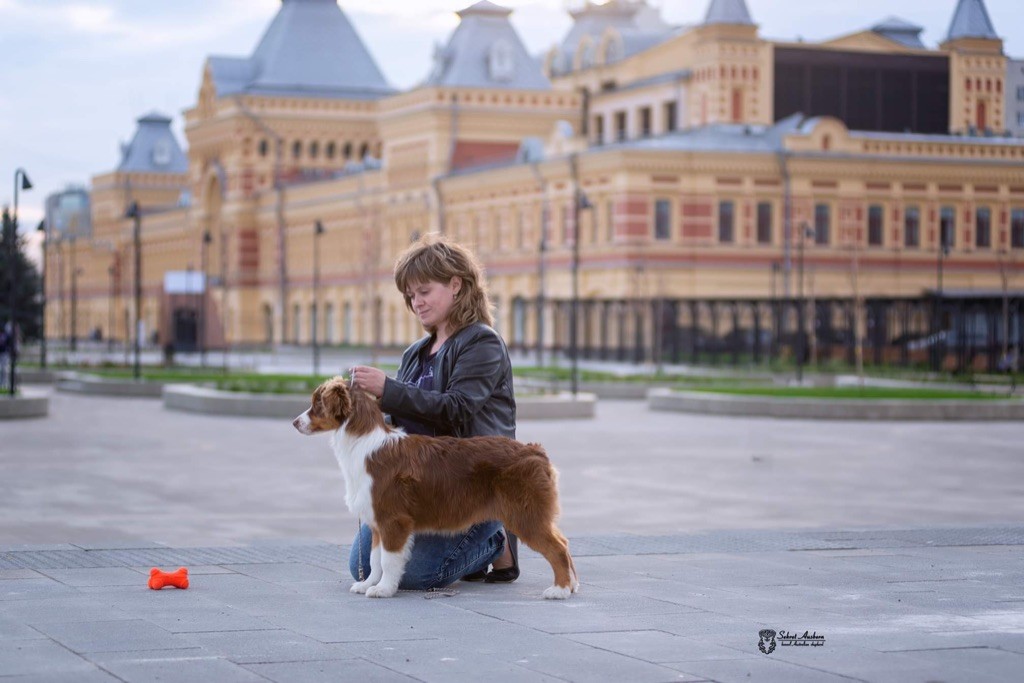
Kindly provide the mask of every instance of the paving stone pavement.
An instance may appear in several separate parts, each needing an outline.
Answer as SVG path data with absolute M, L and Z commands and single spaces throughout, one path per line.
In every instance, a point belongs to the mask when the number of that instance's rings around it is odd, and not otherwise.
M 510 586 L 457 583 L 451 593 L 401 592 L 392 600 L 374 600 L 347 592 L 346 547 L 321 543 L 195 548 L 132 543 L 0 547 L 0 680 L 53 681 L 478 681 L 1011 681 L 1020 680 L 1024 659 L 1024 527 L 849 531 L 717 532 L 663 536 L 601 535 L 570 539 L 582 583 L 581 591 L 567 602 L 543 601 L 539 595 L 550 580 L 550 569 L 539 555 L 524 550 L 522 578 Z M 148 570 L 153 563 L 168 569 L 190 566 L 189 589 L 148 590 Z M 774 630 L 774 639 L 760 639 L 761 629 Z
M 1020 681 L 1024 667 L 1024 429 L 1021 425 L 851 424 L 693 417 L 649 413 L 638 403 L 604 402 L 594 422 L 522 423 L 519 437 L 544 443 L 561 470 L 564 516 L 583 589 L 568 602 L 542 601 L 551 571 L 539 556 L 524 550 L 522 579 L 509 586 L 458 584 L 454 595 L 404 592 L 393 600 L 372 600 L 348 593 L 347 547 L 356 523 L 342 507 L 340 480 L 324 440 L 304 439 L 276 421 L 225 419 L 164 412 L 158 402 L 54 396 L 48 420 L 0 424 L 0 681 L 336 681 L 340 680 L 501 681 Z M 150 566 L 190 568 L 191 588 L 151 591 L 145 586 Z

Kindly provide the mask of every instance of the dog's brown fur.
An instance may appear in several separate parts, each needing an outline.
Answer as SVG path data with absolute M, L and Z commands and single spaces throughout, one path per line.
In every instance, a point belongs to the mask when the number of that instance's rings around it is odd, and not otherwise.
M 373 480 L 371 495 L 375 520 L 373 538 L 391 552 L 400 552 L 413 532 L 459 531 L 486 520 L 499 520 L 511 532 L 547 559 L 554 571 L 556 587 L 575 591 L 578 583 L 567 540 L 555 524 L 559 513 L 556 470 L 539 444 L 525 444 L 503 437 L 452 438 L 411 435 L 385 444 L 364 461 Z M 354 438 L 379 429 L 390 430 L 375 399 L 362 391 L 351 391 L 344 379 L 337 376 L 315 389 L 308 415 L 310 433 L 343 430 Z

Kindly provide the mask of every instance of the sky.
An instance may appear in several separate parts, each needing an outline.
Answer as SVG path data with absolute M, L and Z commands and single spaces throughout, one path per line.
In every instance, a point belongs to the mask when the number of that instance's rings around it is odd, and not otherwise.
M 249 56 L 280 6 L 280 0 L 177 0 L 169 2 L 146 0 L 0 0 L 0 44 L 4 63 L 0 71 L 0 180 L 0 205 L 12 205 L 15 170 L 24 167 L 35 188 L 18 193 L 21 231 L 33 230 L 43 216 L 44 197 L 71 184 L 88 186 L 91 176 L 113 170 L 119 161 L 119 144 L 131 139 L 137 118 L 156 109 L 171 116 L 183 147 L 182 112 L 194 105 L 207 55 Z M 427 75 L 435 44 L 446 40 L 459 22 L 454 12 L 471 3 L 467 0 L 339 0 L 343 8 L 391 84 L 402 89 L 413 87 Z M 865 29 L 894 13 L 925 28 L 922 37 L 927 46 L 937 46 L 947 31 L 957 0 L 902 0 L 897 11 L 892 0 L 746 0 L 763 38 L 821 40 Z M 562 39 L 571 26 L 565 7 L 579 0 L 496 0 L 514 11 L 511 20 L 531 53 L 539 54 Z M 1024 0 L 985 0 L 988 11 L 1008 55 L 1024 57 Z M 671 24 L 695 23 L 702 19 L 710 0 L 649 0 Z

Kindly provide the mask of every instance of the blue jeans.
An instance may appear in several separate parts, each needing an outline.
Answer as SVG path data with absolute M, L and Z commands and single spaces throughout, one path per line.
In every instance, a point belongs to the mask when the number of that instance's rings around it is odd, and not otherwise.
M 447 586 L 468 574 L 484 569 L 502 554 L 505 543 L 505 536 L 500 521 L 489 521 L 472 526 L 468 530 L 449 535 L 431 534 L 415 534 L 412 552 L 399 586 L 402 590 L 428 590 Z M 372 533 L 368 525 L 362 524 L 357 538 L 353 543 L 350 555 L 350 570 L 354 579 L 359 579 L 360 545 L 364 579 L 369 576 Z

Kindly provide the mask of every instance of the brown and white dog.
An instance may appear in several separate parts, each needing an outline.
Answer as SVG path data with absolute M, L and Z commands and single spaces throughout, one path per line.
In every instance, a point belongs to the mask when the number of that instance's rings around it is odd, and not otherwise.
M 566 599 L 579 587 L 567 540 L 555 525 L 559 510 L 556 472 L 542 447 L 503 437 L 452 438 L 411 435 L 387 425 L 375 398 L 363 391 L 351 391 L 345 380 L 337 376 L 315 389 L 310 408 L 292 422 L 302 434 L 333 432 L 332 445 L 346 484 L 346 502 L 349 509 L 372 528 L 371 571 L 367 580 L 352 584 L 351 591 L 373 597 L 392 597 L 397 591 L 417 532 L 456 532 L 487 520 L 500 520 L 508 530 L 546 558 L 554 570 L 554 584 L 542 593 L 546 599 Z

